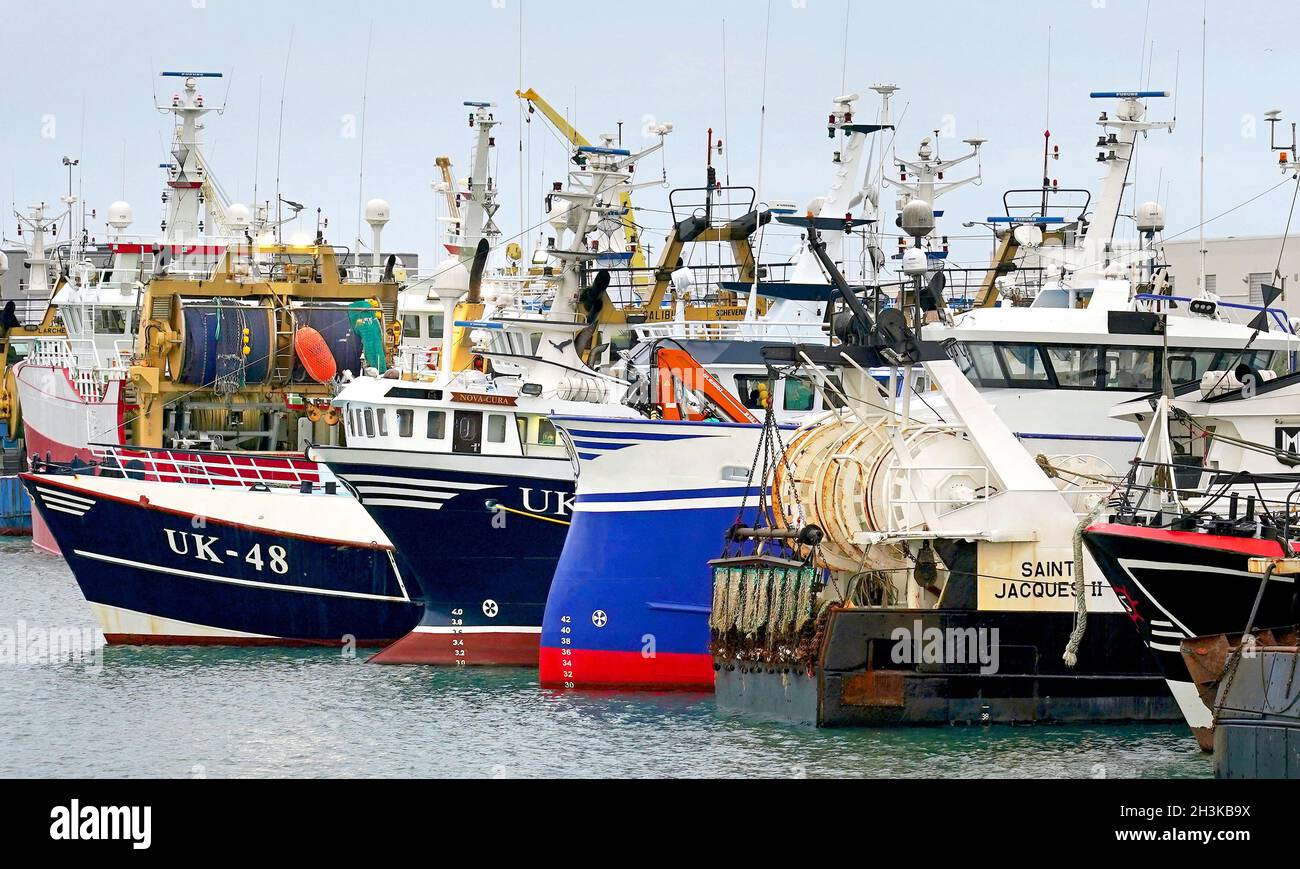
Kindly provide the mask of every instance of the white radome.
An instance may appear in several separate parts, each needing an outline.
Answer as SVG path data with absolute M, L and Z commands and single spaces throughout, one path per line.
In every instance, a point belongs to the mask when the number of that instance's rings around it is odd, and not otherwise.
M 0 276 L 1 276 L 7 273 L 9 266 L 9 261 L 7 255 L 2 251 L 0 251 Z
M 923 276 L 929 272 L 929 261 L 925 251 L 919 248 L 909 248 L 904 255 L 902 265 L 903 273 L 912 277 Z
M 242 204 L 237 203 L 231 205 L 227 210 L 227 217 L 229 228 L 236 230 L 244 230 L 251 226 L 252 222 L 252 217 L 250 209 L 246 206 Z
M 1138 207 L 1136 215 L 1137 229 L 1144 233 L 1150 232 L 1155 233 L 1163 232 L 1166 226 L 1164 209 L 1158 202 L 1147 202 Z
M 369 201 L 365 207 L 365 220 L 373 227 L 386 225 L 391 219 L 391 208 L 388 201 L 378 198 Z
M 129 227 L 133 221 L 133 210 L 130 204 L 124 201 L 116 201 L 109 206 L 107 222 L 109 226 L 120 232 Z
M 470 286 L 470 271 L 458 257 L 451 257 L 439 264 L 435 270 L 434 287 L 435 292 L 441 296 L 445 295 L 449 296 L 454 293 L 461 295 L 468 293 Z

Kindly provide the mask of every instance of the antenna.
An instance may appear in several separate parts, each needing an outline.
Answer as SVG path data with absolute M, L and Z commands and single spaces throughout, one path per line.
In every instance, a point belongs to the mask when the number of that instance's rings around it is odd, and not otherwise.
M 295 32 L 292 26 L 286 53 L 279 113 L 276 167 L 276 204 L 277 216 L 275 234 L 277 242 L 281 241 L 282 198 L 281 193 L 281 167 L 285 97 L 287 90 L 287 79 Z
M 365 67 L 364 66 L 360 142 L 357 221 L 356 238 L 358 249 L 361 245 L 361 239 L 360 230 L 363 212 L 365 152 L 368 100 L 368 89 L 373 33 L 373 18 L 369 26 Z M 379 251 L 374 251 L 375 257 L 379 255 Z
M 722 50 L 721 54 L 722 66 L 722 82 L 724 135 L 727 141 L 731 141 L 729 129 L 728 65 L 727 42 L 727 19 L 722 18 Z M 730 187 L 730 148 L 728 148 L 725 155 L 726 167 L 726 184 Z
M 1206 189 L 1205 182 L 1206 152 L 1207 64 L 1208 42 L 1208 0 L 1203 0 L 1202 17 L 1202 60 L 1201 93 L 1200 146 L 1199 242 L 1198 258 L 1199 262 L 1199 292 L 1203 297 L 1206 292 L 1206 277 L 1205 222 Z
M 264 93 L 263 78 L 259 75 L 258 102 L 255 140 L 254 173 L 252 207 L 254 222 L 256 222 L 260 204 L 258 196 L 258 190 L 260 159 L 260 145 L 263 95 Z

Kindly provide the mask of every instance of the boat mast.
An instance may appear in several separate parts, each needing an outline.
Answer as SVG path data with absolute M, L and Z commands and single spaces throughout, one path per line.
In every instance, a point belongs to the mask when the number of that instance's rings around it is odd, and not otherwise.
M 177 122 L 173 138 L 172 162 L 161 166 L 168 172 L 168 192 L 164 194 L 167 204 L 167 215 L 162 228 L 163 245 L 183 245 L 194 241 L 202 235 L 205 228 L 200 218 L 200 207 L 205 203 L 204 188 L 207 176 L 200 150 L 201 118 L 219 108 L 206 106 L 204 96 L 197 91 L 199 79 L 214 79 L 223 77 L 221 73 L 188 72 L 163 72 L 160 77 L 184 79 L 183 91 L 172 96 L 170 104 L 155 106 L 158 111 L 173 115 Z
M 495 183 L 490 175 L 490 152 L 497 144 L 492 130 L 500 123 L 492 113 L 495 103 L 467 101 L 464 105 L 473 110 L 468 123 L 477 133 L 465 206 L 458 253 L 466 263 L 473 260 L 480 239 L 486 238 L 494 248 L 502 235 L 494 220 L 498 207 Z
M 1099 271 L 1109 262 L 1138 136 L 1151 130 L 1162 129 L 1173 132 L 1175 121 L 1147 121 L 1144 99 L 1169 97 L 1168 91 L 1134 91 L 1130 92 L 1092 92 L 1091 99 L 1115 99 L 1119 101 L 1114 118 L 1102 111 L 1098 121 L 1103 133 L 1098 142 L 1099 153 L 1098 162 L 1108 167 L 1100 197 L 1094 210 L 1094 217 L 1084 240 L 1088 243 L 1089 263 L 1082 271 Z

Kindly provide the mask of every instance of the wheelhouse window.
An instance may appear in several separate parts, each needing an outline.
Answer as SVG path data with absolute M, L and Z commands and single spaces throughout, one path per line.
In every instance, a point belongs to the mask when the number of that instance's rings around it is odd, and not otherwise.
M 375 437 L 375 424 L 373 410 L 367 407 L 364 411 L 364 417 L 366 437 L 371 438 Z
M 1083 347 L 1048 345 L 1046 349 L 1048 359 L 1055 374 L 1059 387 L 1069 389 L 1097 389 L 1100 372 L 1100 350 L 1095 347 Z
M 99 334 L 121 335 L 125 333 L 127 321 L 126 310 L 119 308 L 95 308 L 94 331 Z
M 814 411 L 816 403 L 816 389 L 810 380 L 802 378 L 788 378 L 785 383 L 784 396 L 784 411 L 795 413 L 805 413 Z
M 738 375 L 735 379 L 736 391 L 741 403 L 749 410 L 765 411 L 770 404 L 772 395 L 775 390 L 775 382 L 771 379 L 759 376 L 745 375 Z
M 402 331 L 403 337 L 408 338 L 418 339 L 422 337 L 421 330 L 422 317 L 418 315 L 405 315 L 402 319 L 403 328 Z
M 538 420 L 537 444 L 544 446 L 555 446 L 558 442 L 558 437 L 556 429 L 554 425 L 549 419 L 542 418 Z
M 1057 287 L 1041 290 L 1033 302 L 1033 308 L 1058 309 L 1087 308 L 1091 300 L 1094 289 L 1076 289 Z
M 1037 345 L 998 345 L 997 350 L 1008 380 L 1015 385 L 1034 384 L 1049 384 L 1051 378 Z
M 488 424 L 487 439 L 489 443 L 502 444 L 506 443 L 507 427 L 507 417 L 503 415 L 493 414 L 488 417 Z
M 379 437 L 388 437 L 387 413 L 383 408 L 376 411 L 377 421 L 377 426 Z
M 427 439 L 440 441 L 444 440 L 446 436 L 446 413 L 442 411 L 429 411 L 427 421 Z
M 1159 366 L 1157 351 L 1153 348 L 1128 347 L 1126 348 L 1107 348 L 1103 373 L 1105 388 L 1122 391 L 1153 392 L 1157 387 L 1156 373 Z
M 401 409 L 396 411 L 397 424 L 399 437 L 404 438 L 412 438 L 414 433 L 414 411 L 407 409 Z
M 1005 387 L 1006 379 L 994 346 L 986 343 L 973 343 L 960 346 L 957 350 L 957 361 L 963 372 L 977 387 L 988 388 Z

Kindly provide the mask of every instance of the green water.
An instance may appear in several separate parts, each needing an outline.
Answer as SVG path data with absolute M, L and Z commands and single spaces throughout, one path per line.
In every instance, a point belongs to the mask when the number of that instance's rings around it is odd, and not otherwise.
M 711 697 L 664 695 L 573 695 L 543 691 L 530 671 L 467 671 L 374 667 L 335 651 L 104 649 L 101 663 L 35 653 L 6 656 L 0 670 L 0 777 L 762 777 L 1127 778 L 1212 777 L 1212 766 L 1182 727 L 1023 728 L 825 731 L 761 724 L 718 712 Z M 0 633 L 90 631 L 94 622 L 62 560 L 34 553 L 27 541 L 1 541 L 0 546 Z

